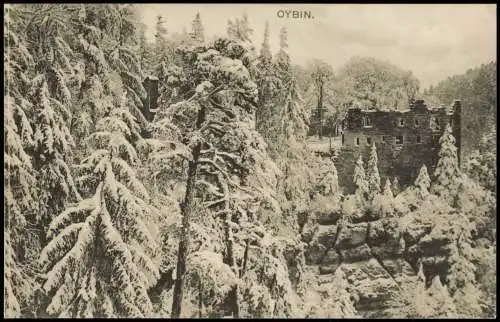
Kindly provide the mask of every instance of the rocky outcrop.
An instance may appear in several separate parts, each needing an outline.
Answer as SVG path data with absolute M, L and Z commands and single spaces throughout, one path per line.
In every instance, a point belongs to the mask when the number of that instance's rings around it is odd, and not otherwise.
M 306 265 L 317 267 L 316 272 L 327 282 L 338 268 L 343 270 L 349 283 L 349 289 L 357 300 L 355 304 L 357 310 L 363 317 L 377 318 L 388 317 L 383 315 L 400 291 L 400 285 L 414 278 L 419 262 L 423 263 L 424 271 L 430 281 L 433 276 L 445 274 L 447 270 L 446 261 L 449 251 L 449 246 L 450 241 L 443 232 L 436 232 L 432 226 L 423 224 L 410 224 L 402 228 L 398 218 L 386 218 L 368 222 L 350 223 L 343 223 L 337 218 L 325 216 L 321 219 L 309 224 L 309 228 L 304 230 L 304 237 L 303 241 L 307 243 L 305 254 Z M 308 226 L 307 222 L 304 227 Z

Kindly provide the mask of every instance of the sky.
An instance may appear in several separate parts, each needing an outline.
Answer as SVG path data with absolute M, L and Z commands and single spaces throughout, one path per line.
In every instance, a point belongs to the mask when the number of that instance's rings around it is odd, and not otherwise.
M 252 41 L 259 51 L 263 38 L 265 22 L 269 21 L 271 49 L 276 53 L 279 43 L 279 29 L 286 26 L 288 33 L 288 51 L 293 63 L 304 65 L 312 58 L 322 59 L 337 69 L 343 65 L 353 56 L 367 56 L 389 61 L 397 66 L 406 70 L 411 70 L 420 81 L 422 89 L 447 78 L 496 59 L 496 6 L 487 4 L 453 4 L 446 5 L 414 4 L 331 4 L 327 5 L 319 4 L 142 4 L 138 6 L 142 20 L 148 27 L 148 38 L 153 39 L 155 20 L 157 15 L 163 15 L 167 20 L 166 26 L 169 32 L 180 32 L 184 27 L 190 32 L 192 19 L 199 11 L 205 30 L 205 36 L 226 36 L 227 20 L 239 17 L 246 11 L 251 26 L 254 30 Z M 278 17 L 288 10 L 310 11 L 314 19 L 298 19 Z

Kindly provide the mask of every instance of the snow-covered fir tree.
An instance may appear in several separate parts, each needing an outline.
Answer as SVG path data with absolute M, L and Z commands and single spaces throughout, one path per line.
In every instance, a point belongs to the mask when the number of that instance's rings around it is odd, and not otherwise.
M 468 175 L 479 182 L 484 187 L 495 193 L 496 181 L 493 179 L 497 177 L 496 156 L 497 147 L 496 146 L 496 133 L 497 131 L 495 123 L 488 132 L 484 135 L 479 144 L 478 149 L 474 151 L 468 156 L 464 167 Z
M 287 96 L 280 103 L 279 124 L 277 129 L 278 133 L 276 140 L 277 146 L 273 146 L 278 155 L 278 163 L 283 174 L 283 180 L 280 186 L 284 194 L 288 200 L 295 200 L 299 203 L 306 202 L 308 192 L 307 187 L 311 185 L 312 174 L 307 164 L 307 151 L 305 148 L 305 138 L 307 131 L 306 117 L 302 101 L 296 90 L 296 82 L 292 79 L 290 86 L 287 92 Z
M 285 83 L 288 81 L 291 76 L 291 69 L 290 58 L 287 52 L 288 46 L 288 37 L 286 27 L 281 27 L 279 37 L 280 40 L 278 53 L 276 54 L 275 61 L 277 68 L 281 75 L 281 77 Z
M 132 131 L 130 139 L 134 144 L 141 139 L 141 135 L 149 124 L 141 110 L 147 94 L 142 83 L 143 74 L 140 57 L 140 48 L 135 44 L 140 44 L 140 30 L 134 23 L 136 18 L 133 10 L 130 6 L 110 5 L 103 7 L 88 7 L 79 15 L 78 36 L 78 44 L 77 49 L 83 57 L 89 57 L 80 68 L 79 75 L 77 79 L 77 92 L 80 108 L 74 111 L 75 115 L 72 121 L 73 125 L 72 129 L 78 140 L 81 152 L 85 155 L 85 141 L 80 140 L 95 130 L 95 125 L 99 119 L 108 115 L 116 104 L 120 104 L 119 100 L 122 90 L 126 90 L 127 96 L 126 105 L 140 127 L 140 131 Z M 111 23 L 98 13 L 103 10 L 114 19 Z M 100 38 L 104 33 L 107 41 L 103 43 Z M 87 33 L 90 28 L 95 33 Z M 99 16 L 100 20 L 94 18 Z M 138 126 L 134 125 L 134 129 Z
M 439 196 L 451 204 L 454 200 L 456 191 L 462 176 L 459 167 L 458 162 L 457 149 L 455 145 L 456 141 L 452 134 L 451 126 L 448 123 L 440 140 L 441 147 L 438 156 L 439 156 L 439 160 L 433 175 L 434 177 L 433 184 L 431 187 L 431 192 Z
M 366 176 L 364 168 L 362 156 L 360 156 L 357 161 L 355 166 L 354 173 L 354 177 L 353 181 L 356 187 L 356 191 L 355 193 L 357 202 L 360 206 L 365 204 L 369 194 L 369 187 Z
M 451 246 L 451 254 L 448 260 L 450 267 L 447 277 L 447 284 L 451 294 L 454 295 L 459 290 L 467 286 L 468 284 L 475 285 L 475 276 L 476 268 L 472 261 L 474 257 L 473 253 L 473 249 L 471 246 L 471 239 L 470 224 L 467 219 L 462 216 L 461 220 L 455 221 L 454 241 Z
M 97 130 L 89 138 L 95 149 L 81 164 L 85 182 L 90 187 L 87 191 L 89 196 L 75 205 L 68 208 L 52 220 L 47 234 L 50 241 L 40 254 L 40 263 L 47 272 L 47 277 L 43 286 L 45 291 L 52 295 L 47 311 L 51 315 L 71 317 L 114 317 L 127 316 L 144 317 L 152 314 L 152 306 L 146 290 L 158 279 L 158 267 L 154 259 L 157 247 L 154 229 L 146 224 L 155 222 L 155 210 L 148 205 L 149 194 L 136 176 L 133 166 L 138 162 L 137 153 L 126 137 L 131 131 L 128 122 L 132 117 L 125 106 L 126 98 L 125 93 L 122 97 L 122 104 L 97 123 Z
M 431 284 L 428 290 L 428 293 L 431 299 L 428 303 L 432 311 L 430 318 L 452 318 L 457 317 L 456 307 L 448 291 L 447 287 L 442 284 L 439 276 L 435 276 L 432 280 Z
M 28 152 L 33 145 L 33 130 L 28 117 L 32 106 L 25 98 L 28 87 L 28 75 L 33 58 L 26 48 L 25 41 L 19 32 L 20 24 L 16 23 L 17 8 L 9 7 L 5 11 L 4 47 L 6 60 L 4 65 L 6 78 L 4 97 L 4 231 L 4 256 L 5 260 L 4 279 L 4 317 L 11 318 L 20 317 L 28 312 L 26 308 L 33 304 L 32 299 L 36 286 L 31 265 L 39 250 L 39 242 L 37 236 L 28 233 L 34 222 L 33 215 L 37 212 L 38 208 L 35 174 L 32 164 L 32 160 Z
M 374 142 L 371 149 L 370 157 L 368 161 L 367 175 L 368 191 L 369 189 L 370 198 L 372 198 L 381 191 L 380 187 L 381 183 L 380 177 L 378 169 L 378 159 L 377 155 L 376 146 Z
M 334 163 L 332 159 L 328 159 L 324 166 L 325 170 L 321 171 L 318 188 L 319 188 L 321 194 L 334 197 L 334 200 L 338 202 L 340 198 L 341 194 L 341 188 L 338 182 L 338 175 L 337 170 Z
M 234 40 L 238 40 L 244 42 L 251 42 L 251 37 L 253 33 L 253 29 L 250 26 L 248 18 L 248 14 L 244 13 L 242 18 L 236 18 L 233 20 L 228 20 L 227 27 L 227 34 L 230 39 Z
M 372 203 L 372 208 L 374 212 L 383 218 L 388 217 L 393 217 L 395 210 L 395 199 L 391 189 L 390 181 L 387 177 L 383 193 L 377 193 L 374 197 Z
M 65 25 L 69 23 L 70 17 L 68 7 L 48 7 L 46 12 L 40 15 L 32 13 L 32 24 L 28 25 L 26 30 L 27 40 L 30 44 L 28 51 L 38 53 L 37 62 L 26 98 L 32 103 L 31 120 L 33 127 L 33 145 L 31 150 L 37 183 L 40 193 L 38 194 L 39 210 L 36 215 L 36 224 L 38 229 L 45 232 L 52 217 L 64 208 L 67 202 L 81 199 L 74 183 L 72 173 L 69 166 L 74 148 L 74 140 L 70 133 L 72 97 L 68 86 L 73 70 L 70 61 L 74 53 L 64 38 Z M 43 234 L 39 234 L 42 247 L 47 243 Z M 37 5 L 31 5 L 30 9 L 35 10 Z
M 275 137 L 274 130 L 277 126 L 276 123 L 276 119 L 279 114 L 275 97 L 277 96 L 278 90 L 277 90 L 280 85 L 280 81 L 275 64 L 273 63 L 269 40 L 269 24 L 266 22 L 263 41 L 258 59 L 257 66 L 258 73 L 256 78 L 256 82 L 258 86 L 259 99 L 258 103 L 258 107 L 256 111 L 256 128 L 263 136 L 268 144 L 273 145 Z
M 429 194 L 429 190 L 431 186 L 431 181 L 427 171 L 427 166 L 423 165 L 420 170 L 417 178 L 415 181 L 415 185 L 418 191 L 418 194 L 420 198 L 425 198 Z
M 396 196 L 400 193 L 400 188 L 399 181 L 398 177 L 394 177 L 392 183 L 392 191 L 395 197 Z
M 429 318 L 434 314 L 433 307 L 433 300 L 426 288 L 426 279 L 423 270 L 422 262 L 421 264 L 420 262 L 418 271 L 416 276 L 405 283 L 401 286 L 401 291 L 395 299 L 391 300 L 390 307 L 391 307 L 388 311 L 393 317 L 402 318 Z
M 383 193 L 385 197 L 390 199 L 394 198 L 394 196 L 391 189 L 391 184 L 389 179 L 387 177 L 384 187 Z
M 154 48 L 151 43 L 149 43 L 146 37 L 146 33 L 147 27 L 145 24 L 140 24 L 139 29 L 139 53 L 138 53 L 141 70 L 146 74 L 150 74 L 153 70 L 152 69 L 153 62 L 152 61 L 152 57 Z
M 168 41 L 167 36 L 168 32 L 166 26 L 166 20 L 164 16 L 158 15 L 156 18 L 154 39 L 155 37 L 155 59 L 158 65 L 160 64 L 168 59 L 167 53 L 168 53 L 167 46 L 168 48 Z
M 195 40 L 201 43 L 205 42 L 204 28 L 202 23 L 201 18 L 199 13 L 197 13 L 194 20 L 192 22 L 192 32 L 190 33 L 190 37 Z
M 268 21 L 266 21 L 264 29 L 264 36 L 260 51 L 260 55 L 259 57 L 263 65 L 271 63 L 272 57 L 269 40 L 269 25 Z

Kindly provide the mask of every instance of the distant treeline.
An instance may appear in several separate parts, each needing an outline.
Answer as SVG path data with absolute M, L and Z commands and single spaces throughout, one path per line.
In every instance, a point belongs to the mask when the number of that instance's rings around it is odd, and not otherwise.
M 453 76 L 439 83 L 434 87 L 424 90 L 423 95 L 425 100 L 430 104 L 448 104 L 455 99 L 460 99 L 462 102 L 462 122 L 463 126 L 462 133 L 462 147 L 464 155 L 468 155 L 471 151 L 477 147 L 482 137 L 490 131 L 492 126 L 496 126 L 497 108 L 497 89 L 496 70 L 497 66 L 495 61 L 473 69 L 469 69 L 465 74 Z

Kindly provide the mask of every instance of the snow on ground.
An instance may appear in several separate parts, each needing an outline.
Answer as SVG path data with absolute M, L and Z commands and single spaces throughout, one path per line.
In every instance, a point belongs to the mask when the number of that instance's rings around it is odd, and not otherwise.
M 317 135 L 315 136 L 309 136 L 306 141 L 309 148 L 311 150 L 315 152 L 325 152 L 325 153 L 329 152 L 330 147 L 330 143 L 331 145 L 332 150 L 336 150 L 341 148 L 342 145 L 340 136 L 336 137 L 322 137 L 320 140 Z

